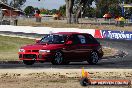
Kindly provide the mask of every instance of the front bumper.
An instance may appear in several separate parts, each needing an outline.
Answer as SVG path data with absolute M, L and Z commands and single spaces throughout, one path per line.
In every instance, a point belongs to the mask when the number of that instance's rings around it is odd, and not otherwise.
M 41 54 L 37 53 L 18 53 L 19 55 L 19 60 L 29 60 L 42 61 L 51 61 L 53 57 L 53 54 L 51 53 L 45 53 Z

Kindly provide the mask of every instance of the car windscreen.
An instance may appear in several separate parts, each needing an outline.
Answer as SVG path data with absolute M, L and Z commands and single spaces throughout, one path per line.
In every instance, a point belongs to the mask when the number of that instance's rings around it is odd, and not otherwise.
M 67 37 L 66 35 L 54 34 L 51 34 L 47 35 L 41 39 L 42 40 L 38 43 L 42 43 L 55 44 L 64 44 L 65 41 Z

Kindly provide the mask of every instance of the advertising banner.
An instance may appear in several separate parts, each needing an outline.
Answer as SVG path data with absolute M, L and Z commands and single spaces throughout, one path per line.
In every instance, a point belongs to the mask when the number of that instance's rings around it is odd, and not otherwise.
M 132 40 L 132 32 L 124 31 L 116 31 L 106 30 L 102 30 L 102 34 L 101 32 L 102 38 L 116 39 L 121 39 L 128 40 Z

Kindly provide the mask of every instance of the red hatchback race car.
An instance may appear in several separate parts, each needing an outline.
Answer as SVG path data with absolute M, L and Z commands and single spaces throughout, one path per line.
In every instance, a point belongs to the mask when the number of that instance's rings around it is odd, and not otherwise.
M 24 61 L 22 62 L 27 65 L 31 65 L 35 63 L 36 61 L 39 62 L 50 62 L 55 65 L 65 64 L 69 64 L 71 62 L 79 62 L 86 61 L 90 64 L 95 64 L 101 59 L 103 55 L 102 46 L 100 44 L 92 35 L 84 33 L 65 32 L 64 32 L 59 32 L 61 33 L 53 33 L 45 36 L 40 40 L 36 42 L 36 44 L 31 45 L 27 45 L 20 48 L 19 51 L 19 59 Z

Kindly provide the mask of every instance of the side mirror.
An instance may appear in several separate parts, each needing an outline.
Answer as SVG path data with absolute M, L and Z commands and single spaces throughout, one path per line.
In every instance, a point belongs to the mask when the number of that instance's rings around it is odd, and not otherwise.
M 41 41 L 39 40 L 35 40 L 36 43 L 39 43 Z
M 70 45 L 73 44 L 73 41 L 68 41 L 67 40 L 66 45 Z

